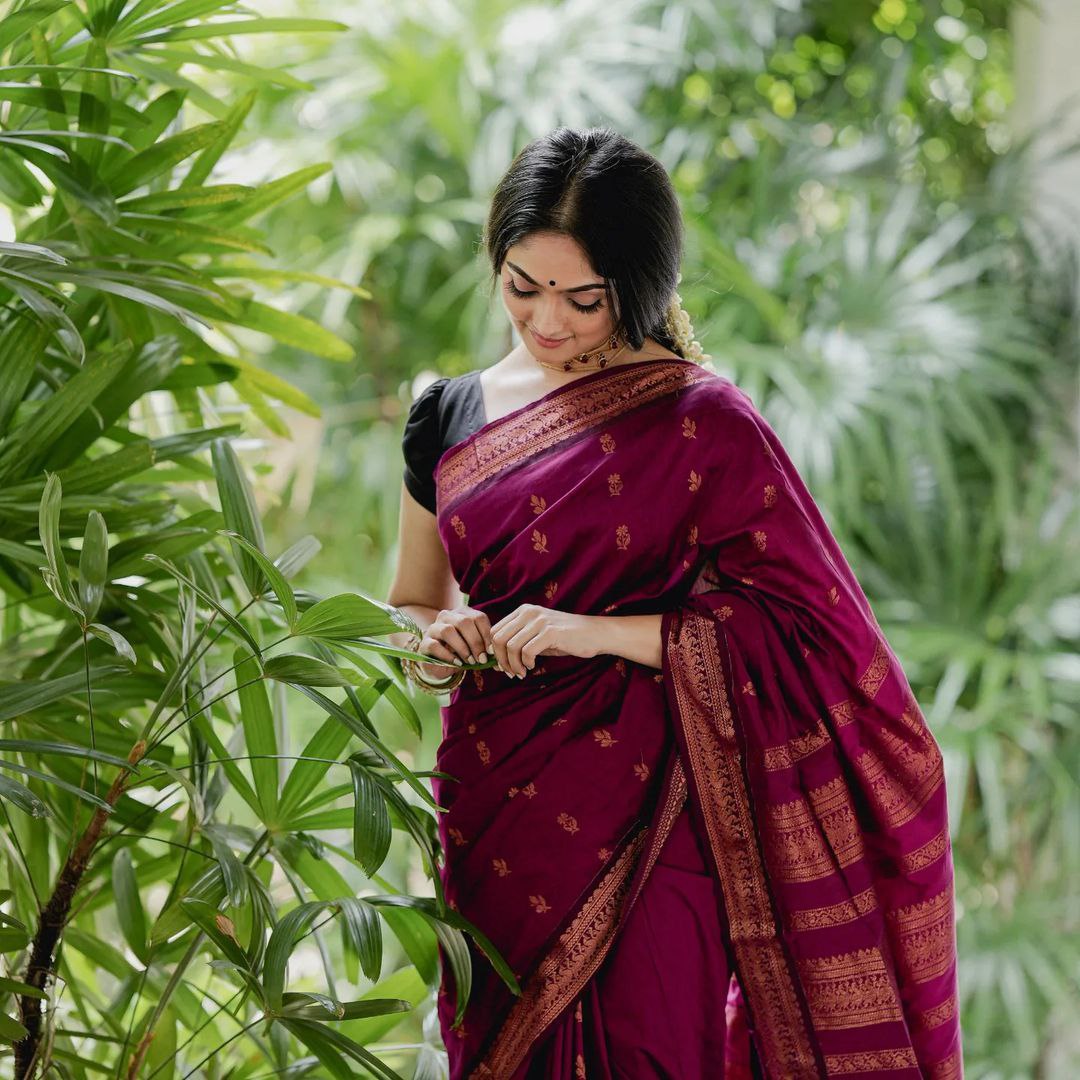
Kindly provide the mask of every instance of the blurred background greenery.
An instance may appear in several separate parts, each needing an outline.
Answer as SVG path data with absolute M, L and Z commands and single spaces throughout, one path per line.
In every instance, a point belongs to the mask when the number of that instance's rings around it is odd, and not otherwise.
M 955 854 L 966 1066 L 972 1078 L 1080 1076 L 1080 656 L 1080 532 L 1076 502 L 1077 312 L 1078 305 L 1074 108 L 1052 113 L 1043 75 L 1080 49 L 1080 25 L 1065 2 L 1035 14 L 1008 0 L 617 0 L 546 3 L 488 0 L 326 3 L 260 3 L 259 16 L 342 20 L 342 28 L 169 40 L 104 51 L 98 59 L 184 96 L 175 130 L 218 118 L 255 90 L 229 149 L 212 164 L 213 183 L 255 185 L 327 161 L 259 219 L 265 249 L 215 255 L 219 266 L 286 268 L 293 280 L 235 272 L 250 297 L 330 331 L 320 349 L 305 348 L 303 330 L 237 322 L 202 335 L 207 344 L 275 376 L 207 382 L 151 412 L 154 431 L 175 434 L 193 414 L 240 425 L 233 444 L 251 473 L 270 553 L 316 536 L 323 548 L 302 579 L 313 594 L 386 594 L 395 555 L 404 410 L 429 379 L 494 363 L 513 343 L 501 303 L 488 299 L 478 237 L 492 188 L 522 143 L 559 125 L 609 124 L 654 153 L 671 172 L 685 212 L 687 244 L 680 294 L 715 369 L 739 382 L 773 423 L 835 531 L 904 667 L 946 757 Z M 440 1066 L 429 998 L 398 1024 L 369 1029 L 375 1051 L 420 1076 Z M 422 736 L 399 724 L 382 734 L 407 766 L 430 769 L 439 735 L 438 702 L 417 694 Z M 416 844 L 396 837 L 381 875 L 408 893 L 431 895 Z M 322 941 L 292 954 L 291 984 L 323 992 L 332 966 Z M 290 708 L 288 726 L 304 742 L 320 713 L 304 700 Z M 8 240 L 22 235 L 31 215 L 13 199 L 7 175 Z M 181 4 L 173 24 L 230 6 Z M 411 959 L 388 946 L 383 974 Z M 153 310 L 153 326 L 172 334 L 172 314 Z

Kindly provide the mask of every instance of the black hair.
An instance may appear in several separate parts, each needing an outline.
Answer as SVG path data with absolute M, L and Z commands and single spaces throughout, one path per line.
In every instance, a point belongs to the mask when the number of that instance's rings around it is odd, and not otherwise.
M 620 330 L 633 350 L 641 349 L 646 335 L 678 355 L 684 355 L 665 326 L 665 313 L 677 284 L 683 247 L 684 228 L 677 196 L 667 171 L 656 158 L 608 126 L 581 130 L 563 126 L 526 144 L 516 155 L 493 194 L 482 242 L 492 268 L 492 290 L 498 280 L 508 248 L 537 231 L 564 233 L 579 244 L 597 274 L 607 279 L 606 294 L 616 330 Z

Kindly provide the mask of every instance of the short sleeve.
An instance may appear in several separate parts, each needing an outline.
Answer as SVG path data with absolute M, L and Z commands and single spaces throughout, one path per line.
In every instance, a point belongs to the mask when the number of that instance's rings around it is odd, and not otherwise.
M 435 514 L 436 509 L 434 468 L 442 452 L 439 425 L 439 405 L 442 392 L 448 380 L 445 376 L 429 384 L 410 405 L 402 439 L 402 448 L 405 464 L 403 476 L 406 487 L 415 500 Z

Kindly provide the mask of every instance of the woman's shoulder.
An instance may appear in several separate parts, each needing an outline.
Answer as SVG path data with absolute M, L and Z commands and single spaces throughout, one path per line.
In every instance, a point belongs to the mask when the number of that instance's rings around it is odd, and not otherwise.
M 705 378 L 696 377 L 685 390 L 685 401 L 703 404 L 711 407 L 737 411 L 743 413 L 756 413 L 757 409 L 750 395 L 729 378 L 709 369 L 705 369 Z

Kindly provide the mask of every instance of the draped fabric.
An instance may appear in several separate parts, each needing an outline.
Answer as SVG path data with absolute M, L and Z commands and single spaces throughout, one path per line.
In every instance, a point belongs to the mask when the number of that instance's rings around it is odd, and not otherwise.
M 679 1076 L 961 1078 L 952 867 L 941 754 L 901 669 L 850 567 L 774 431 L 735 384 L 688 361 L 664 358 L 592 372 L 481 428 L 443 453 L 436 467 L 437 525 L 460 589 L 494 621 L 525 603 L 599 616 L 661 614 L 662 667 L 657 669 L 603 652 L 592 658 L 542 655 L 523 681 L 489 670 L 473 670 L 442 709 L 443 736 L 435 765 L 454 779 L 434 779 L 447 902 L 490 937 L 522 984 L 516 997 L 469 940 L 475 974 L 463 1023 L 453 1027 L 456 986 L 444 958 L 438 1007 L 452 1076 L 507 1080 L 634 1075 L 610 1062 L 614 1033 L 656 989 L 648 980 L 610 978 L 640 946 L 650 907 L 679 898 L 676 928 L 710 927 L 714 937 L 690 951 L 659 943 L 662 1010 L 650 1028 L 648 1008 L 634 1024 L 643 1052 L 675 1022 L 691 1032 Z M 721 1062 L 697 1022 L 706 1009 L 724 1033 Z M 690 873 L 695 850 L 703 873 L 672 889 L 670 874 Z

